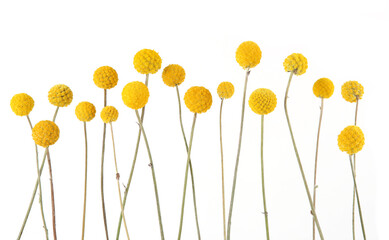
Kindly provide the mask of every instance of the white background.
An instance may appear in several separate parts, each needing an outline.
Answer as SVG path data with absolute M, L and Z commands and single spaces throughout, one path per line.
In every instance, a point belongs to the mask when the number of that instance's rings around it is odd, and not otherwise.
M 328 76 L 335 84 L 335 95 L 325 101 L 319 159 L 317 212 L 326 239 L 351 239 L 352 178 L 347 154 L 339 151 L 336 137 L 345 126 L 353 124 L 355 105 L 343 100 L 340 93 L 341 85 L 348 80 L 358 80 L 366 89 L 360 104 L 358 124 L 365 133 L 366 145 L 357 157 L 358 184 L 368 239 L 387 239 L 388 213 L 388 185 L 387 128 L 388 48 L 389 5 L 387 1 L 296 1 L 139 1 L 135 2 L 115 1 L 1 1 L 0 8 L 1 123 L 0 208 L 0 239 L 16 239 L 36 180 L 35 152 L 26 118 L 15 116 L 8 105 L 14 94 L 24 92 L 34 97 L 35 106 L 30 115 L 33 123 L 52 118 L 55 108 L 47 101 L 47 92 L 55 84 L 64 83 L 73 90 L 74 98 L 71 106 L 60 109 L 57 120 L 61 133 L 59 141 L 51 148 L 57 217 L 57 233 L 60 239 L 80 239 L 82 217 L 84 166 L 83 124 L 75 117 L 74 110 L 79 101 L 91 101 L 97 106 L 98 115 L 103 106 L 103 91 L 95 86 L 92 80 L 94 70 L 106 64 L 116 69 L 119 76 L 119 84 L 108 92 L 108 103 L 117 107 L 120 113 L 114 127 L 121 182 L 127 182 L 138 130 L 134 112 L 122 103 L 121 90 L 130 81 L 144 81 L 144 76 L 136 72 L 132 63 L 135 53 L 144 48 L 156 49 L 163 59 L 162 68 L 173 63 L 179 64 L 186 69 L 186 80 L 180 87 L 181 95 L 191 86 L 205 86 L 213 94 L 213 106 L 207 113 L 199 115 L 195 131 L 192 159 L 195 173 L 200 225 L 203 239 L 222 239 L 221 178 L 218 121 L 220 101 L 215 90 L 221 81 L 231 81 L 235 86 L 235 95 L 225 102 L 223 116 L 227 207 L 229 202 L 238 140 L 244 71 L 235 61 L 235 51 L 241 42 L 248 40 L 256 42 L 263 52 L 261 63 L 251 71 L 247 96 L 255 89 L 265 87 L 274 91 L 278 99 L 278 105 L 274 112 L 265 117 L 265 171 L 271 239 L 311 239 L 312 223 L 308 202 L 291 142 L 283 109 L 283 98 L 289 74 L 284 71 L 282 64 L 287 55 L 295 52 L 304 54 L 310 63 L 306 74 L 293 78 L 290 91 L 289 112 L 298 147 L 310 188 L 313 184 L 313 166 L 320 100 L 312 94 L 312 85 L 317 79 Z M 149 77 L 150 95 L 144 124 L 151 146 L 158 183 L 166 239 L 177 238 L 186 154 L 179 126 L 176 92 L 161 81 L 162 70 Z M 265 235 L 260 179 L 260 118 L 246 106 L 245 123 L 232 226 L 232 239 L 264 239 Z M 142 140 L 126 211 L 131 239 L 159 239 L 159 230 L 151 175 L 145 146 Z M 99 115 L 88 124 L 89 159 L 86 239 L 105 239 L 100 198 L 100 169 L 102 122 Z M 114 239 L 120 209 L 115 179 L 111 137 L 108 131 L 105 167 L 105 195 L 110 237 Z M 44 239 L 38 202 L 35 202 L 22 239 Z M 182 239 L 197 239 L 196 235 L 191 191 L 189 186 Z M 46 165 L 42 177 L 45 215 L 52 240 L 50 192 L 48 170 Z M 183 118 L 188 139 L 193 114 L 183 105 Z M 356 217 L 357 237 L 362 239 L 359 221 Z M 125 239 L 123 227 L 121 239 Z

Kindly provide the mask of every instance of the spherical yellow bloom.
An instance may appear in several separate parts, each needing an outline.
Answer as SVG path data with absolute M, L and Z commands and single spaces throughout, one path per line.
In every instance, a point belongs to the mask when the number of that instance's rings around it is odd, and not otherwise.
M 301 75 L 305 73 L 308 67 L 307 59 L 301 54 L 299 53 L 293 53 L 286 58 L 283 64 L 284 68 L 286 72 L 292 72 L 296 75 Z
M 111 106 L 107 106 L 103 108 L 100 115 L 104 123 L 106 123 L 115 122 L 118 118 L 118 111 L 115 107 Z
M 326 78 L 320 78 L 314 83 L 313 88 L 313 92 L 316 97 L 327 98 L 331 97 L 334 91 L 334 85 L 332 81 L 330 79 Z
M 220 98 L 227 99 L 232 97 L 234 93 L 234 85 L 232 83 L 228 82 L 223 82 L 221 83 L 220 83 L 217 89 L 217 92 Z
M 158 53 L 156 51 L 148 49 L 143 49 L 135 54 L 133 63 L 135 68 L 139 73 L 144 74 L 153 74 L 157 72 L 161 67 L 162 60 Z
M 65 107 L 69 105 L 72 102 L 73 98 L 73 94 L 70 88 L 67 86 L 63 84 L 59 84 L 54 86 L 49 90 L 48 97 L 50 103 L 56 106 L 61 107 Z
M 88 102 L 80 102 L 77 106 L 75 110 L 75 113 L 78 119 L 81 121 L 87 122 L 92 120 L 95 116 L 96 110 L 95 106 L 92 103 Z
M 34 106 L 34 101 L 32 97 L 27 94 L 23 93 L 19 93 L 21 94 L 15 94 L 12 98 L 10 104 L 12 110 L 16 115 L 21 116 L 25 116 L 29 114 L 32 110 Z
M 139 109 L 144 107 L 148 101 L 149 95 L 149 91 L 147 86 L 141 82 L 137 81 L 136 81 L 128 83 L 123 89 L 122 94 L 122 99 L 125 105 L 135 110 Z
M 338 145 L 340 150 L 344 152 L 347 152 L 349 155 L 354 154 L 362 150 L 365 140 L 364 135 L 361 129 L 357 126 L 352 125 L 343 129 L 343 130 L 338 136 Z
M 209 110 L 212 104 L 212 96 L 209 90 L 203 87 L 199 87 L 195 86 L 188 89 L 184 97 L 185 104 L 190 111 L 194 113 L 204 113 L 208 110 Z
M 275 108 L 277 104 L 277 100 L 276 96 L 271 90 L 263 88 L 259 88 L 252 92 L 249 99 L 249 105 L 253 112 L 254 112 L 260 115 L 265 115 L 271 113 Z
M 356 102 L 357 98 L 361 100 L 364 93 L 364 88 L 361 84 L 356 81 L 348 81 L 343 84 L 341 88 L 341 92 L 342 96 L 346 101 L 351 102 Z
M 93 75 L 93 80 L 96 86 L 98 86 L 100 88 L 106 89 L 110 89 L 116 86 L 118 82 L 118 75 L 116 71 L 116 70 L 111 67 L 107 66 L 102 66 L 95 70 L 94 74 Z
M 262 53 L 258 45 L 254 42 L 250 41 L 246 41 L 246 42 L 241 43 L 236 51 L 236 60 L 239 64 L 239 65 L 245 69 L 248 68 L 252 68 L 259 64 L 262 56 Z
M 32 134 L 33 139 L 36 144 L 45 148 L 56 143 L 59 138 L 60 131 L 57 125 L 53 122 L 48 120 L 44 120 L 39 122 L 33 127 Z
M 171 64 L 164 68 L 162 75 L 162 78 L 164 82 L 167 86 L 174 87 L 177 85 L 179 85 L 184 81 L 185 77 L 185 70 L 180 65 L 176 64 Z

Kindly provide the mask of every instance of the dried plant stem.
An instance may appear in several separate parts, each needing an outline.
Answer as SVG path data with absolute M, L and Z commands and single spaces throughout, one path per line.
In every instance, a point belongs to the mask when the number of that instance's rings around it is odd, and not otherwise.
M 102 207 L 104 224 L 106 236 L 106 239 L 109 240 L 107 223 L 105 206 L 104 195 L 104 163 L 105 147 L 106 129 L 106 123 L 104 123 L 103 130 L 102 152 L 101 161 L 101 191 Z M 107 105 L 107 91 L 108 90 L 104 89 L 104 107 L 108 106 Z
M 191 177 L 192 187 L 192 191 L 194 207 L 196 224 L 198 239 L 200 240 L 201 238 L 199 223 L 198 218 L 197 209 L 196 196 L 195 191 L 195 187 L 193 171 L 191 159 L 189 159 L 189 169 Z M 179 91 L 178 87 L 176 84 L 176 89 L 179 107 L 179 116 L 181 129 L 183 136 L 185 144 L 186 150 L 188 153 L 188 145 L 184 129 L 183 124 L 182 118 L 181 103 Z
M 353 188 L 353 196 L 352 213 L 352 224 L 353 240 L 355 240 L 355 194 L 356 196 L 355 185 Z M 355 118 L 355 120 L 354 124 L 356 127 L 357 123 L 357 119 L 359 98 L 357 95 L 356 100 Z M 353 156 L 353 160 L 354 172 L 356 178 L 356 154 L 354 154 Z
M 56 220 L 55 207 L 54 190 L 53 184 L 52 169 L 50 156 L 49 152 L 49 148 L 47 146 L 46 151 L 46 153 L 48 162 L 50 178 L 51 192 L 51 196 L 52 210 L 52 214 L 53 230 L 53 234 L 54 240 L 57 240 L 56 227 Z
M 159 201 L 158 191 L 157 187 L 157 183 L 155 174 L 153 161 L 152 158 L 151 153 L 146 135 L 143 127 L 143 123 L 141 121 L 138 110 L 135 110 L 138 121 L 142 131 L 143 136 L 146 146 L 149 157 L 150 163 L 149 165 L 152 171 L 152 175 L 153 179 L 155 196 L 156 198 L 156 202 L 158 214 L 160 230 L 161 238 L 163 240 L 165 239 L 164 236 L 162 221 L 160 206 Z
M 223 153 L 222 134 L 222 110 L 224 99 L 225 98 L 221 98 L 220 112 L 219 117 L 219 124 L 220 130 L 219 128 L 220 136 L 220 141 L 221 159 L 221 167 L 222 185 L 222 198 L 223 216 L 223 232 L 224 240 L 226 240 L 226 225 L 225 206 L 225 195 L 224 176 L 224 160 Z
M 310 205 L 312 214 L 316 223 L 316 226 L 319 233 L 321 239 L 324 240 L 324 237 L 317 217 L 316 212 L 314 208 L 311 196 L 305 176 L 301 161 L 298 152 L 296 144 L 294 138 L 291 125 L 290 122 L 287 109 L 287 103 L 288 93 L 293 74 L 291 71 L 290 75 L 285 95 L 284 102 L 284 108 L 287 121 L 291 137 L 299 167 L 303 180 L 305 188 Z
M 246 72 L 245 83 L 244 88 L 242 106 L 241 121 L 239 139 L 238 146 L 237 155 L 234 173 L 233 183 L 231 197 L 229 212 L 228 222 L 227 233 L 227 239 L 230 240 L 231 222 L 232 217 L 233 205 L 234 201 L 236 184 L 238 169 L 239 161 L 241 146 L 243 129 L 244 117 L 245 107 L 245 103 L 247 87 L 248 77 L 250 73 L 250 69 L 248 68 L 247 67 Z
M 264 162 L 263 151 L 264 133 L 264 115 L 261 115 L 261 167 L 262 185 L 262 193 L 263 199 L 264 211 L 266 230 L 266 234 L 267 240 L 271 239 L 270 238 L 269 235 L 269 231 L 268 214 L 266 204 L 265 188 L 264 169 Z
M 84 239 L 85 227 L 86 206 L 87 188 L 87 158 L 88 160 L 87 136 L 86 122 L 83 122 L 84 128 L 85 147 L 85 172 L 84 189 L 84 195 L 83 212 L 82 229 L 82 240 Z

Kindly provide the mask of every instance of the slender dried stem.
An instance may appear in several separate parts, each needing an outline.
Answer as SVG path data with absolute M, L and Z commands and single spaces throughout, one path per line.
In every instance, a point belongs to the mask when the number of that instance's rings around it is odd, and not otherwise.
M 88 154 L 88 150 L 87 145 L 88 147 L 87 140 L 87 135 L 86 122 L 83 122 L 84 128 L 85 147 L 85 172 L 84 189 L 84 195 L 83 212 L 82 229 L 82 240 L 84 239 L 85 227 L 86 206 L 87 188 L 87 164 Z
M 109 240 L 108 230 L 107 223 L 105 206 L 104 193 L 104 165 L 105 147 L 106 129 L 106 123 L 104 123 L 103 130 L 102 152 L 101 161 L 101 183 L 100 181 L 101 189 L 102 208 L 103 213 L 104 227 L 105 229 L 106 239 Z M 107 105 L 107 91 L 108 90 L 104 89 L 104 107 L 108 106 Z
M 264 211 L 266 230 L 266 234 L 267 240 L 271 239 L 270 238 L 269 235 L 269 231 L 268 214 L 266 204 L 265 188 L 264 169 L 264 161 L 263 152 L 264 132 L 264 115 L 261 115 L 261 167 L 262 185 L 262 193 L 263 199 Z
M 352 213 L 352 226 L 353 240 L 355 240 L 355 197 L 356 193 L 355 191 L 355 187 L 353 187 L 353 196 Z M 357 123 L 357 119 L 359 98 L 360 97 L 356 96 L 356 103 L 355 116 L 355 120 L 354 124 L 356 127 Z M 354 154 L 353 156 L 353 160 L 354 172 L 356 178 L 356 154 Z
M 54 190 L 53 184 L 52 169 L 50 156 L 49 152 L 49 148 L 47 146 L 46 151 L 47 157 L 49 169 L 50 178 L 51 192 L 51 196 L 52 210 L 52 214 L 53 230 L 53 234 L 54 240 L 57 240 L 56 227 L 56 220 L 55 207 Z
M 222 133 L 222 110 L 224 99 L 225 98 L 221 98 L 220 112 L 219 117 L 219 124 L 220 130 L 219 128 L 220 136 L 220 142 L 221 160 L 221 167 L 222 185 L 222 198 L 223 216 L 223 232 L 224 240 L 228 239 L 227 238 L 226 233 L 226 225 L 225 206 L 225 195 L 224 176 L 224 161 L 223 152 Z

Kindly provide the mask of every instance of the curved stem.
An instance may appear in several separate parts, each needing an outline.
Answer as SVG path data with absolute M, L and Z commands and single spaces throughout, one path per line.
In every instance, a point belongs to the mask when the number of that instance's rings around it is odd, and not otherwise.
M 250 73 L 250 69 L 248 68 L 247 67 L 246 72 L 246 73 L 244 89 L 242 105 L 241 121 L 239 139 L 237 155 L 235 166 L 233 182 L 231 197 L 229 212 L 228 222 L 227 233 L 227 239 L 230 240 L 231 223 L 233 206 L 234 201 L 236 184 L 237 176 L 239 161 L 241 145 L 242 140 L 243 126 L 244 121 L 245 103 L 247 87 L 248 77 Z
M 267 240 L 270 240 L 269 233 L 268 214 L 266 205 L 265 186 L 264 180 L 265 182 L 264 175 L 264 163 L 263 150 L 264 132 L 264 115 L 261 115 L 261 167 L 262 185 L 262 193 L 263 197 L 264 213 L 265 218 L 266 232 Z
M 49 168 L 50 180 L 51 190 L 51 194 L 52 212 L 52 216 L 53 228 L 53 232 L 54 240 L 57 240 L 56 227 L 56 220 L 55 207 L 54 190 L 53 184 L 52 169 L 50 156 L 49 152 L 49 148 L 47 146 L 46 150 L 48 163 Z
M 321 239 L 323 240 L 324 238 L 316 213 L 315 209 L 314 208 L 310 192 L 307 183 L 302 165 L 298 152 L 296 144 L 294 138 L 289 118 L 287 108 L 287 103 L 288 93 L 291 81 L 293 74 L 293 72 L 291 72 L 288 83 L 285 95 L 284 102 L 284 108 L 287 121 L 292 140 L 293 145 L 299 167 L 304 184 L 308 199 L 310 204 L 311 210 L 311 212 L 313 216 Z
M 156 202 L 158 214 L 159 222 L 160 229 L 161 239 L 164 240 L 164 235 L 162 221 L 161 212 L 160 208 L 158 192 L 156 178 L 154 170 L 154 166 L 152 158 L 151 153 L 146 135 L 143 127 L 143 123 L 141 121 L 138 110 L 135 110 L 137 118 L 138 118 L 139 124 L 141 128 L 143 136 L 145 142 L 149 157 L 150 163 L 149 165 L 152 171 L 152 175 L 153 179 Z
M 219 128 L 220 136 L 220 141 L 221 159 L 221 166 L 222 184 L 222 198 L 223 216 L 223 232 L 224 240 L 226 240 L 226 225 L 225 206 L 225 195 L 224 176 L 224 160 L 223 153 L 222 134 L 222 110 L 224 99 L 225 98 L 221 98 L 220 112 L 219 117 L 219 124 L 220 130 Z
M 101 191 L 102 207 L 104 224 L 106 237 L 107 240 L 109 239 L 108 232 L 107 222 L 106 215 L 105 205 L 104 196 L 104 163 L 105 147 L 106 129 L 106 123 L 104 123 L 103 130 L 102 152 L 101 161 Z M 104 107 L 108 106 L 107 105 L 107 91 L 108 90 L 104 89 Z
M 353 195 L 352 212 L 352 226 L 353 240 L 355 240 L 355 196 L 356 194 L 355 187 L 353 187 Z M 359 101 L 359 97 L 357 95 L 356 100 L 355 118 L 355 120 L 354 124 L 356 127 L 357 123 L 358 105 Z M 354 158 L 353 160 L 354 174 L 356 178 L 356 154 L 354 154 L 353 157 Z
M 87 136 L 86 122 L 84 122 L 84 128 L 85 146 L 85 172 L 84 189 L 84 195 L 83 212 L 82 229 L 82 240 L 84 239 L 85 225 L 86 207 L 87 188 L 87 158 L 88 160 Z

